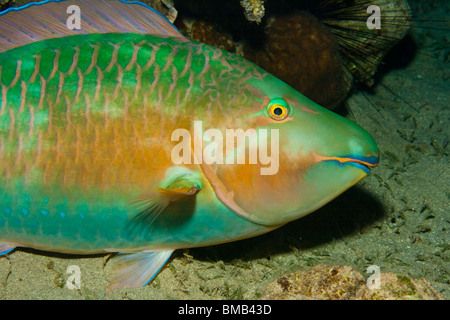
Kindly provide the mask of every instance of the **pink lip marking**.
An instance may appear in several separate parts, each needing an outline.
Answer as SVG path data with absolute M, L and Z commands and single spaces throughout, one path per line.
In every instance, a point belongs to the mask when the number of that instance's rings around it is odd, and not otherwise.
M 306 112 L 315 114 L 319 114 L 319 112 L 309 109 L 305 107 L 301 107 L 301 110 Z

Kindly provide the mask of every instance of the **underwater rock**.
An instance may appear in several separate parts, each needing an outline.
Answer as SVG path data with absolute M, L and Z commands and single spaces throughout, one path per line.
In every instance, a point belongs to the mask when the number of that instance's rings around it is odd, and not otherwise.
M 349 266 L 329 266 L 319 265 L 305 271 L 299 271 L 282 276 L 275 281 L 269 284 L 262 299 L 275 300 L 307 300 L 311 299 L 332 300 L 400 300 L 407 299 L 438 300 L 443 299 L 432 287 L 425 279 L 414 279 L 401 275 L 396 275 L 392 273 L 381 273 L 380 277 L 380 289 L 369 289 L 366 283 L 365 277 L 357 271 Z
M 305 11 L 298 11 L 291 14 L 269 19 L 266 27 L 264 43 L 262 48 L 255 48 L 249 45 L 244 45 L 244 57 L 252 61 L 294 88 L 310 99 L 323 106 L 330 108 L 337 106 L 346 96 L 352 86 L 351 75 L 347 74 L 339 50 L 336 40 L 329 30 L 313 15 Z

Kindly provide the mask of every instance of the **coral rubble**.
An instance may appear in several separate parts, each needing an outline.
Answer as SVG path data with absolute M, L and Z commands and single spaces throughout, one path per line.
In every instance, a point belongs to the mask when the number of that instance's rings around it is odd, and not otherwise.
M 263 299 L 282 300 L 304 299 L 348 300 L 400 300 L 407 299 L 438 300 L 442 298 L 425 279 L 413 279 L 403 275 L 397 275 L 390 273 L 380 273 L 380 284 L 379 288 L 369 288 L 364 277 L 359 272 L 348 266 L 332 266 L 318 265 L 308 270 L 296 272 L 282 276 L 270 284 L 266 289 Z
M 244 9 L 246 18 L 250 21 L 254 21 L 255 22 L 260 23 L 265 13 L 264 0 L 241 0 L 241 5 Z

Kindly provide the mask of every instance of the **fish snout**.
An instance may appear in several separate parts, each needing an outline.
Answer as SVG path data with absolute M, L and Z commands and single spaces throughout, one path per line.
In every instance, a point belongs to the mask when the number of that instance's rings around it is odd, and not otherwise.
M 330 162 L 343 167 L 352 166 L 361 170 L 368 174 L 370 170 L 378 165 L 379 161 L 379 150 L 375 141 L 371 135 L 367 131 L 357 124 L 347 119 L 333 115 L 328 127 L 321 137 L 321 142 L 316 149 L 311 149 L 313 155 L 316 161 L 320 163 L 326 163 Z

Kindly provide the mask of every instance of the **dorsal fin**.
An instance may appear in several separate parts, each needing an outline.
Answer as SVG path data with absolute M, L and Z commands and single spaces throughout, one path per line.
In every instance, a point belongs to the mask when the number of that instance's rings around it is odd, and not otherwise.
M 167 19 L 155 10 L 144 4 L 136 1 L 130 2 L 119 0 L 77 0 L 59 1 L 51 0 L 46 2 L 33 3 L 17 8 L 12 8 L 0 13 L 0 53 L 21 46 L 37 41 L 79 34 L 100 33 L 137 33 L 157 35 L 163 37 L 175 37 L 187 40 Z M 67 13 L 68 6 L 75 5 L 80 8 L 81 24 L 81 29 L 70 30 L 67 26 L 67 21 L 72 14 L 72 10 Z

